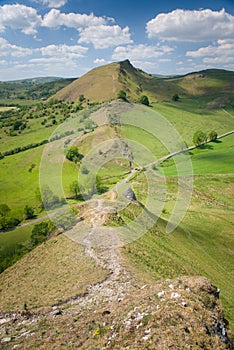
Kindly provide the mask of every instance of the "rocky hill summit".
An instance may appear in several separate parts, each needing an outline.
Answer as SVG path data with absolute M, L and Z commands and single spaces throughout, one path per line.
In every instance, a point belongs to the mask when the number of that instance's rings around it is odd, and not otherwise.
M 212 350 L 232 349 L 228 338 L 225 319 L 218 299 L 219 291 L 210 281 L 202 277 L 185 277 L 164 281 L 151 285 L 140 285 L 129 282 L 125 289 L 120 290 L 113 288 L 117 293 L 114 295 L 105 288 L 105 296 L 101 294 L 102 286 L 96 286 L 96 297 L 93 289 L 84 295 L 60 305 L 55 305 L 50 308 L 32 312 L 27 310 L 21 313 L 1 314 L 0 322 L 1 328 L 1 349 L 140 349 L 203 349 Z M 119 274 L 113 284 L 123 283 L 124 276 Z

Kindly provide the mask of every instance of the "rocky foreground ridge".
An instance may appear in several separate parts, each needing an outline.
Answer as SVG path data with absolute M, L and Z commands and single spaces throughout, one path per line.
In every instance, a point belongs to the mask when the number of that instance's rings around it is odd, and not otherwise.
M 120 290 L 114 295 L 106 290 L 105 297 L 97 298 L 93 292 L 62 304 L 32 312 L 27 310 L 19 313 L 1 314 L 0 319 L 0 325 L 1 349 L 132 349 L 157 349 L 161 350 L 172 349 L 206 349 L 214 350 L 231 349 L 232 347 L 228 337 L 227 326 L 219 300 L 219 290 L 207 279 L 203 277 L 180 277 L 175 279 L 159 282 L 154 285 L 136 285 L 133 280 L 126 291 Z M 100 295 L 100 291 L 96 286 L 96 294 Z M 118 276 L 119 280 L 121 283 L 122 276 Z

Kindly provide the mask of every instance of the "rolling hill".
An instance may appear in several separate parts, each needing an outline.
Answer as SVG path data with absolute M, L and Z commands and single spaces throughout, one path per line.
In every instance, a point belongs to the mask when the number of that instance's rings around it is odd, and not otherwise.
M 1 112 L 2 123 L 0 151 L 4 152 L 47 139 L 46 143 L 0 158 L 1 203 L 8 204 L 12 216 L 21 218 L 22 226 L 0 233 L 0 259 L 4 270 L 0 275 L 0 345 L 5 349 L 77 349 L 156 349 L 231 349 L 231 333 L 234 329 L 233 306 L 233 197 L 234 184 L 233 153 L 234 138 L 232 134 L 188 153 L 193 169 L 193 191 L 183 219 L 177 228 L 168 235 L 167 226 L 177 202 L 185 203 L 189 184 L 181 180 L 180 170 L 188 165 L 175 157 L 159 166 L 153 162 L 169 154 L 172 144 L 176 149 L 182 147 L 172 130 L 176 129 L 184 142 L 191 146 L 194 132 L 201 128 L 206 134 L 214 130 L 220 135 L 234 129 L 233 112 L 233 72 L 218 70 L 208 70 L 175 77 L 155 77 L 135 68 L 127 60 L 94 69 L 57 92 L 52 99 L 27 109 L 19 108 L 14 112 Z M 52 209 L 50 219 L 57 226 L 47 232 L 42 244 L 33 245 L 32 235 L 35 228 L 40 237 L 39 225 L 49 221 L 38 197 L 37 187 L 42 185 L 44 178 L 55 199 L 61 197 L 58 186 L 60 175 L 65 199 L 76 219 L 71 221 L 71 212 L 60 212 L 56 206 Z M 91 188 L 91 197 L 74 196 L 71 184 L 77 183 L 79 169 L 87 180 L 84 187 L 85 192 Z M 130 102 L 137 101 L 143 93 L 150 98 L 151 107 L 115 100 L 119 90 L 125 90 Z M 69 146 L 76 146 L 84 157 L 80 164 L 69 161 L 64 155 Z M 25 206 L 32 206 L 36 220 L 24 218 Z M 135 194 L 127 204 L 121 196 L 125 187 Z M 99 192 L 93 192 L 91 177 L 95 172 Z M 11 132 L 16 121 L 25 122 L 25 128 Z M 179 93 L 179 102 L 171 101 L 174 93 Z M 78 100 L 82 93 L 86 99 L 81 106 Z M 184 210 L 180 205 L 179 213 Z
M 164 101 L 171 101 L 173 94 L 178 93 L 180 97 L 190 98 L 201 97 L 206 105 L 211 108 L 223 105 L 234 106 L 234 101 L 233 92 L 234 72 L 214 69 L 188 74 L 184 76 L 169 77 L 157 77 L 146 73 L 141 70 L 134 67 L 128 59 L 124 61 L 113 63 L 93 69 L 84 75 L 56 93 L 54 97 L 60 100 L 73 101 L 78 100 L 79 95 L 83 94 L 88 101 L 93 102 L 107 101 L 115 99 L 119 90 L 123 90 L 127 93 L 127 98 L 132 101 L 137 101 L 142 94 L 147 94 L 151 102 Z

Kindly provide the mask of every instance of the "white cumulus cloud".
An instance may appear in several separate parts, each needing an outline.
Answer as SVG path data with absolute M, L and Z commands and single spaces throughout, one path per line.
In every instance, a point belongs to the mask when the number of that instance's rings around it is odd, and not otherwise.
M 186 10 L 178 9 L 168 13 L 161 13 L 147 23 L 146 27 L 147 33 L 149 38 L 157 37 L 162 39 L 182 41 L 191 41 L 196 42 L 210 40 L 216 40 L 224 38 L 232 38 L 234 35 L 234 17 L 223 9 L 219 11 L 213 11 L 209 9 L 197 10 Z
M 42 19 L 37 13 L 37 12 L 34 8 L 19 4 L 13 5 L 6 5 L 0 6 L 0 32 L 4 32 L 7 27 L 14 29 L 19 29 L 25 34 L 33 34 L 37 33 L 37 28 L 41 23 Z
M 71 46 L 64 44 L 60 44 L 62 45 L 49 45 L 41 48 L 37 50 L 40 51 L 42 55 L 43 56 L 60 57 L 64 60 L 67 58 L 71 59 L 84 57 L 84 56 L 88 50 L 88 48 L 79 45 L 75 45 Z
M 78 29 L 85 28 L 88 26 L 98 25 L 105 24 L 107 20 L 103 17 L 98 17 L 96 16 L 92 13 L 89 15 L 86 14 L 72 13 L 65 14 L 56 9 L 52 9 L 44 16 L 42 24 L 43 26 L 51 28 L 58 28 L 61 26 L 65 26 L 70 28 L 74 28 Z
M 46 5 L 51 8 L 58 8 L 64 6 L 67 2 L 67 0 L 42 0 L 42 3 Z
M 206 47 L 202 47 L 195 51 L 188 51 L 186 54 L 186 56 L 195 57 L 214 56 L 225 55 L 233 55 L 234 57 L 234 39 L 228 39 L 226 40 L 219 40 L 217 41 L 217 45 L 210 45 Z
M 5 56 L 20 57 L 24 57 L 28 56 L 32 54 L 32 50 L 27 48 L 26 48 L 11 44 L 5 39 L 4 38 L 0 38 L 0 56 Z
M 112 57 L 113 59 L 122 60 L 129 58 L 131 60 L 148 59 L 152 58 L 156 58 L 162 56 L 166 53 L 172 52 L 174 49 L 166 45 L 161 46 L 159 45 L 154 46 L 150 45 L 139 44 L 139 45 L 118 46 L 114 51 Z
M 79 38 L 78 43 L 93 44 L 95 48 L 100 49 L 107 48 L 111 46 L 117 46 L 123 44 L 127 44 L 132 43 L 131 36 L 130 32 L 128 27 L 122 28 L 118 25 L 114 25 L 114 19 L 106 17 L 97 17 L 92 13 L 88 15 L 87 14 L 73 13 L 63 13 L 56 9 L 51 9 L 44 17 L 42 22 L 42 26 L 49 28 L 58 28 L 64 26 L 70 28 L 75 28 L 79 33 Z
M 122 28 L 118 25 L 108 26 L 110 25 L 101 25 L 97 26 L 90 26 L 80 31 L 80 39 L 77 41 L 80 43 L 85 43 L 87 44 L 92 43 L 96 49 L 102 49 L 115 46 L 132 43 L 131 35 L 129 31 L 129 27 Z
M 202 58 L 203 63 L 212 64 L 216 66 L 229 63 L 233 63 L 234 51 L 234 39 L 229 39 L 225 40 L 218 40 L 216 45 L 209 45 L 206 47 L 202 47 L 195 51 L 188 51 L 186 54 L 187 57 L 198 58 Z
M 96 58 L 94 61 L 95 64 L 101 64 L 99 65 L 104 64 L 106 63 L 106 60 L 102 58 Z

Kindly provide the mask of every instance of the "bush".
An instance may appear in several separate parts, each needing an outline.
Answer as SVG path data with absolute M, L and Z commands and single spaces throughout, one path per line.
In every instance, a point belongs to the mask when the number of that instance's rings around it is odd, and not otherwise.
M 176 93 L 172 96 L 172 100 L 176 102 L 177 101 L 179 100 L 179 96 L 178 93 Z
M 76 163 L 82 159 L 83 157 L 79 152 L 78 147 L 76 146 L 72 146 L 70 147 L 69 147 L 66 154 L 66 158 L 71 161 Z
M 118 100 L 119 99 L 123 99 L 121 100 L 127 101 L 126 92 L 124 90 L 120 90 L 117 95 Z
M 78 98 L 79 102 L 83 102 L 85 99 L 85 98 L 83 94 L 80 94 Z
M 140 103 L 145 105 L 148 106 L 149 106 L 149 100 L 147 96 L 146 95 L 142 95 L 139 100 Z

